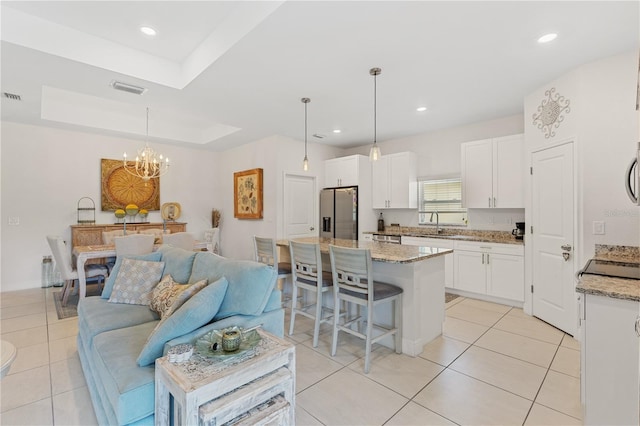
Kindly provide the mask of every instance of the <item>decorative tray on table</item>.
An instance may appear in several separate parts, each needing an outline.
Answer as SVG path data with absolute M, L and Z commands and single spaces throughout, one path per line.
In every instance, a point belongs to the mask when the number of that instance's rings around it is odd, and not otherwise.
M 195 346 L 196 352 L 205 357 L 212 358 L 222 358 L 241 354 L 255 347 L 262 339 L 257 330 L 258 327 L 253 327 L 245 330 L 240 327 L 235 326 L 219 330 L 213 330 L 197 340 Z

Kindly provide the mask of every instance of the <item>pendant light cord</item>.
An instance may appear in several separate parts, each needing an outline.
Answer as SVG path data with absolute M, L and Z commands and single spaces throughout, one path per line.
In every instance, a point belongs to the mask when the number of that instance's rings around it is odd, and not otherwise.
M 374 74 L 374 146 L 377 142 L 377 74 Z
M 307 158 L 307 106 L 308 102 L 304 102 L 305 106 L 305 158 Z

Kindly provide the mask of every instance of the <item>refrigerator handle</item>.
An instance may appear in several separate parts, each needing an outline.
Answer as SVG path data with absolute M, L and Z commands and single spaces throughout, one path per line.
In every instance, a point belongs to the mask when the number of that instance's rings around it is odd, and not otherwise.
M 331 217 L 323 217 L 322 220 L 322 232 L 332 232 L 331 225 Z

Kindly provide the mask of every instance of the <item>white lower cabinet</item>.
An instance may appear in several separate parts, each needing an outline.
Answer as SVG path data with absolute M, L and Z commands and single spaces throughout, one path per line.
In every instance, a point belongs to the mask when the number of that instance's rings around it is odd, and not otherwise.
M 524 247 L 520 245 L 467 242 L 460 242 L 456 241 L 454 245 L 453 261 L 454 265 L 454 279 L 453 288 L 456 289 L 520 302 L 524 302 Z
M 580 297 L 585 302 L 581 309 L 583 317 L 581 324 L 582 341 L 581 346 L 582 358 L 581 369 L 583 412 L 584 425 L 640 425 L 639 407 L 640 401 L 639 382 L 639 339 L 634 328 L 640 307 L 640 302 L 587 294 Z
M 451 240 L 435 238 L 421 237 L 410 237 L 402 236 L 401 241 L 402 245 L 424 246 L 429 247 L 453 249 L 455 243 Z M 454 274 L 453 265 L 453 254 L 447 254 L 445 257 L 445 287 L 453 288 L 453 278 Z

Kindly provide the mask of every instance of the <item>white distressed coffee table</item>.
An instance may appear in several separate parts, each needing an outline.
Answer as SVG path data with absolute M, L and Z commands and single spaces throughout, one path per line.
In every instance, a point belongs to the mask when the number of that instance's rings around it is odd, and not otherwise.
M 233 424 L 291 425 L 295 424 L 295 346 L 263 330 L 257 330 L 262 338 L 255 347 L 239 354 L 220 357 L 209 357 L 200 355 L 196 350 L 188 361 L 180 363 L 171 363 L 166 356 L 155 360 L 155 425 L 171 425 L 171 414 L 173 414 L 173 425 L 221 425 L 229 422 Z

